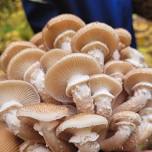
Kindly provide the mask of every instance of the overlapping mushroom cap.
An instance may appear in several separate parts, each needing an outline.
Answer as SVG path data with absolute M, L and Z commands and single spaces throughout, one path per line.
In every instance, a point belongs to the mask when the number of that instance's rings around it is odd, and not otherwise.
M 81 51 L 82 48 L 89 43 L 92 42 L 96 41 L 97 42 L 102 42 L 102 48 L 105 43 L 105 55 L 111 56 L 113 52 L 117 49 L 118 45 L 118 37 L 114 30 L 109 26 L 103 23 L 95 22 L 93 23 L 91 23 L 82 28 L 76 33 L 72 39 L 71 46 L 72 44 L 72 50 L 76 52 Z M 110 49 L 109 50 L 109 52 L 106 52 L 107 50 L 106 48 Z
M 44 44 L 47 49 L 53 48 L 53 44 L 57 36 L 62 33 L 68 31 L 68 30 L 73 31 L 72 33 L 77 31 L 79 29 L 85 25 L 85 23 L 78 17 L 74 15 L 68 14 L 62 14 L 64 15 L 60 15 L 51 19 L 45 26 L 42 32 Z M 68 33 L 71 34 L 71 33 L 72 32 Z
M 12 59 L 9 64 L 7 69 L 7 73 L 8 79 L 14 79 L 23 80 L 23 78 L 24 74 L 29 67 L 34 63 L 37 61 L 39 61 L 40 58 L 44 53 L 45 52 L 37 48 L 28 48 L 19 53 L 15 56 Z
M 2 70 L 4 70 L 6 73 L 7 67 L 10 61 L 13 57 L 14 56 L 18 53 L 24 49 L 29 48 L 35 48 L 36 46 L 30 42 L 26 41 L 16 41 L 11 43 L 10 43 L 6 49 L 5 49 L 0 58 L 0 63 Z
M 38 32 L 40 33 L 35 34 L 30 40 L 32 43 L 39 47 L 40 46 L 43 44 L 42 36 L 42 32 Z
M 72 77 L 72 76 L 76 76 L 78 79 L 79 83 L 85 81 L 84 79 L 79 79 L 79 76 L 82 75 L 89 75 L 87 76 L 94 74 L 103 72 L 100 66 L 96 61 L 95 59 L 88 55 L 84 54 L 77 53 L 75 54 L 71 54 L 64 57 L 53 66 L 47 71 L 45 81 L 45 85 L 46 89 L 51 96 L 61 102 L 71 102 L 72 100 L 71 98 L 66 95 L 66 90 L 68 83 Z M 72 82 L 70 85 L 71 88 L 77 82 Z

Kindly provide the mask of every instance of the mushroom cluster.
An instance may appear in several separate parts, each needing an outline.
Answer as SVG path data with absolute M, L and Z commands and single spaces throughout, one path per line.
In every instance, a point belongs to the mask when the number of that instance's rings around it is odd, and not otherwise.
M 7 46 L 0 58 L 0 64 L 2 71 L 0 74 L 0 122 L 0 151 L 7 152 L 77 152 L 98 152 L 101 150 L 106 151 L 138 151 L 141 147 L 145 150 L 152 142 L 152 69 L 147 66 L 142 55 L 135 49 L 130 47 L 131 41 L 131 34 L 124 29 L 119 28 L 115 29 L 106 24 L 99 22 L 90 23 L 86 25 L 79 17 L 69 14 L 64 14 L 53 18 L 46 24 L 40 33 L 34 35 L 29 42 L 25 41 L 21 41 L 13 42 Z

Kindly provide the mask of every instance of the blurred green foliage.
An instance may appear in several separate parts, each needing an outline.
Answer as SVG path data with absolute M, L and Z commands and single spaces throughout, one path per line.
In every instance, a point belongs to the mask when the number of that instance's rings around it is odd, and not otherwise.
M 1 53 L 9 42 L 22 39 L 27 40 L 33 35 L 32 31 L 26 19 L 24 12 L 22 8 L 22 5 L 20 0 L 0 0 L 0 51 Z

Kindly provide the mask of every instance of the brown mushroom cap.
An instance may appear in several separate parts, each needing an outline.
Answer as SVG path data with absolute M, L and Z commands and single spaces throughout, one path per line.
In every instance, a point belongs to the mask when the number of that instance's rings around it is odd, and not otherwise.
M 132 88 L 138 83 L 143 82 L 152 84 L 152 69 L 150 68 L 139 68 L 141 69 L 136 69 L 132 70 L 125 75 L 124 82 L 124 86 L 126 91 L 130 94 L 131 94 L 133 90 Z M 149 87 L 151 87 L 150 85 Z
M 11 106 L 12 106 L 11 101 L 15 101 L 21 104 L 33 103 L 37 103 L 40 102 L 40 98 L 37 92 L 34 87 L 30 84 L 24 81 L 16 80 L 8 80 L 4 81 L 1 81 L 0 84 L 0 112 L 2 112 L 6 110 Z
M 40 33 L 36 33 L 30 40 L 31 42 L 37 46 L 39 46 L 43 43 L 42 36 L 42 32 L 38 32 Z
M 118 34 L 120 42 L 126 46 L 130 46 L 132 38 L 130 33 L 126 30 L 122 28 L 117 28 L 116 30 L 115 28 L 115 32 Z
M 131 70 L 135 68 L 129 63 L 124 61 L 111 61 L 107 63 L 106 64 L 104 67 L 104 73 L 108 74 L 109 75 L 110 75 L 116 72 L 117 74 L 119 72 L 123 74 L 124 75 L 130 71 Z
M 0 81 L 8 80 L 7 79 L 7 75 L 2 71 L 0 71 Z
M 119 40 L 117 35 L 113 29 L 109 26 L 107 24 L 96 22 L 92 23 L 91 23 L 82 28 L 73 36 L 71 44 L 72 46 L 72 50 L 77 52 L 78 51 L 79 51 L 87 44 L 93 41 L 98 41 L 103 43 L 108 47 L 110 55 L 109 55 L 110 57 L 117 48 L 118 48 L 118 44 Z
M 6 49 L 5 49 L 0 58 L 0 64 L 3 71 L 6 71 L 8 65 L 11 59 L 11 58 L 24 49 L 28 48 L 32 48 L 36 47 L 35 45 L 30 42 L 24 41 L 18 41 L 10 43 Z
M 117 123 L 119 126 L 119 122 L 129 122 L 133 124 L 138 125 L 141 123 L 141 119 L 139 115 L 139 114 L 136 113 L 131 111 L 121 111 L 123 112 L 119 112 L 113 115 L 112 117 L 111 124 L 111 128 L 114 129 L 115 129 L 116 126 L 117 128 Z
M 97 131 L 101 132 L 100 131 L 107 128 L 108 124 L 108 122 L 106 118 L 102 116 L 94 114 L 78 113 L 80 114 L 77 114 L 73 116 L 72 116 L 63 122 L 58 126 L 57 131 L 56 129 L 57 135 L 58 135 L 63 132 L 67 130 L 67 129 L 76 129 L 87 128 L 91 128 L 95 131 L 99 130 Z M 72 131 L 75 132 L 74 130 Z
M 22 80 L 25 72 L 31 65 L 37 61 L 39 61 L 40 58 L 44 53 L 45 52 L 37 48 L 28 48 L 19 53 L 15 56 L 13 57 L 8 66 L 7 71 L 8 79 L 17 79 Z
M 3 152 L 17 152 L 19 150 L 19 146 L 21 143 L 21 141 L 10 132 L 9 131 L 3 123 L 0 123 L 0 136 L 1 134 L 0 143 L 0 151 Z
M 60 49 L 51 49 L 51 50 L 44 54 L 40 59 L 40 63 L 44 70 L 44 71 L 48 71 L 46 70 L 49 69 L 49 68 L 63 57 L 69 53 L 66 53 L 64 50 Z
M 115 79 L 105 74 L 98 74 L 91 76 L 89 80 L 89 85 L 91 89 L 92 92 L 94 93 L 98 91 L 102 88 L 104 88 L 108 90 L 113 96 L 115 96 L 119 95 L 122 90 L 122 86 L 121 83 L 120 83 Z
M 74 110 L 66 106 L 62 105 L 55 105 L 47 103 L 39 103 L 37 104 L 33 104 L 35 105 L 29 104 L 24 106 L 19 109 L 18 108 L 17 115 L 19 118 L 26 117 L 40 121 L 47 122 L 48 122 L 60 119 L 66 116 L 67 116 L 71 115 L 75 113 L 75 111 L 72 111 Z
M 61 33 L 67 30 L 71 30 L 76 31 L 85 25 L 85 23 L 78 17 L 74 15 L 70 14 L 64 14 L 60 15 L 51 19 L 46 25 L 43 30 L 42 33 L 43 40 L 46 48 L 48 49 L 53 48 L 53 44 L 55 40 L 56 37 Z
M 98 62 L 92 57 L 90 55 L 78 53 L 74 53 L 76 54 L 71 54 L 64 57 L 54 65 L 47 71 L 45 82 L 45 87 L 48 92 L 52 97 L 61 102 L 71 102 L 72 100 L 72 98 L 66 96 L 66 90 L 65 92 L 68 82 L 68 81 L 72 76 L 77 75 L 90 75 L 100 73 L 102 72 L 102 70 Z

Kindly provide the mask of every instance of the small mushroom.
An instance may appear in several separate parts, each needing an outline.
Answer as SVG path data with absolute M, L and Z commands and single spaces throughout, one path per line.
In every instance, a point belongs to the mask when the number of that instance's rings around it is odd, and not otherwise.
M 51 152 L 45 145 L 32 141 L 27 141 L 22 144 L 21 145 L 19 151 L 20 152 Z
M 145 64 L 144 57 L 139 51 L 131 47 L 127 47 L 125 48 L 120 51 L 120 54 L 121 58 L 119 59 L 124 60 L 130 63 L 134 66 L 138 68 L 144 68 L 148 66 Z
M 17 41 L 10 43 L 6 49 L 5 49 L 0 58 L 0 64 L 1 68 L 5 73 L 7 69 L 7 67 L 10 61 L 16 54 L 20 52 L 24 49 L 29 48 L 35 48 L 36 46 L 30 42 L 26 41 Z
M 54 47 L 55 48 L 60 48 L 68 52 L 72 52 L 71 47 L 71 39 L 78 29 L 79 29 L 85 25 L 85 23 L 78 17 L 74 15 L 70 14 L 64 14 L 60 15 L 51 19 L 46 25 L 43 29 L 42 34 L 43 39 L 45 47 L 49 50 L 50 49 Z
M 132 38 L 130 33 L 126 30 L 122 28 L 116 28 L 115 31 L 118 35 L 119 39 L 119 50 L 120 50 L 126 47 L 130 46 Z
M 10 130 L 16 135 L 23 138 L 24 139 L 28 137 L 32 139 L 33 138 L 34 138 L 33 136 L 39 137 L 40 136 L 36 136 L 33 132 L 32 134 L 31 128 L 30 131 L 28 126 L 23 126 L 19 120 L 16 116 L 16 113 L 17 109 L 25 104 L 30 103 L 38 103 L 40 102 L 40 98 L 37 92 L 34 87 L 30 84 L 26 82 L 19 80 L 7 80 L 5 81 L 0 81 L 0 115 L 1 119 L 5 122 Z M 25 133 L 24 131 L 26 131 L 26 135 Z
M 61 49 L 52 49 L 50 50 L 46 53 L 40 58 L 40 63 L 45 72 L 54 64 L 58 61 L 63 57 L 66 55 L 67 55 L 69 54 Z
M 58 138 L 57 137 L 55 131 L 61 119 L 63 119 L 63 118 L 74 114 L 75 112 L 75 108 L 73 111 L 73 108 L 66 106 L 60 105 L 56 105 L 45 103 L 38 103 L 40 104 L 30 105 L 26 105 L 20 108 L 17 113 L 18 118 L 22 121 L 22 117 L 23 118 L 31 119 L 33 121 L 37 121 L 34 126 L 34 129 L 38 131 L 44 138 L 46 143 L 53 152 L 72 152 L 72 146 L 66 142 L 61 140 Z
M 133 133 L 137 126 L 140 125 L 141 120 L 140 116 L 136 113 L 129 111 L 123 111 L 118 113 L 117 113 L 112 116 L 110 124 L 110 129 L 115 132 L 114 133 L 111 137 L 109 137 L 106 139 L 102 141 L 100 141 L 100 143 L 102 150 L 107 151 L 123 150 L 123 146 L 124 146 L 126 142 Z
M 41 50 L 37 48 L 28 48 L 26 49 L 25 49 L 21 52 L 14 56 L 9 63 L 7 70 L 7 73 L 8 79 L 12 79 L 23 80 L 23 78 L 24 74 L 29 67 L 34 63 L 37 61 L 39 61 L 41 56 L 44 54 L 44 51 Z
M 122 90 L 122 86 L 121 83 L 113 78 L 107 75 L 103 74 L 97 74 L 92 76 L 91 76 L 89 80 L 89 87 L 91 88 L 92 96 L 94 100 L 95 107 L 96 113 L 105 117 L 108 118 L 111 116 L 112 112 L 112 100 L 118 96 Z
M 63 133 L 69 133 L 71 136 L 69 140 L 69 142 L 75 144 L 76 148 L 77 146 L 79 150 L 79 152 L 97 152 L 100 150 L 100 146 L 98 142 L 97 141 L 101 133 L 105 131 L 107 129 L 108 125 L 108 121 L 103 117 L 99 115 L 93 114 L 80 113 L 80 114 L 75 115 L 68 118 L 59 125 L 56 131 L 57 133 L 57 135 L 61 135 Z
M 124 87 L 128 94 L 131 95 L 132 95 L 130 99 L 123 103 L 115 109 L 114 108 L 114 112 L 124 111 L 124 110 L 137 112 L 141 110 L 152 98 L 152 69 L 150 68 L 143 68 L 139 69 L 136 69 L 132 70 L 128 73 L 125 75 L 124 82 Z M 133 96 L 132 94 L 133 92 Z
M 118 46 L 118 37 L 114 30 L 109 26 L 107 24 L 96 22 L 89 24 L 77 31 L 77 32 L 73 37 L 71 42 L 72 50 L 76 52 L 81 51 L 79 52 L 86 53 L 92 56 L 102 65 L 103 65 L 105 60 L 109 59 Z
M 19 146 L 21 142 L 16 136 L 12 134 L 2 122 L 0 122 L 0 137 L 1 135 L 0 140 L 0 151 L 3 152 L 17 152 L 19 150 Z
M 113 77 L 122 83 L 124 77 L 127 73 L 133 69 L 135 68 L 131 65 L 131 64 L 124 61 L 111 61 L 107 63 L 106 64 L 104 67 L 104 73 Z
M 37 47 L 41 47 L 39 46 L 43 45 L 42 32 L 38 32 L 40 33 L 36 33 L 30 40 L 30 42 L 31 42 L 37 46 Z
M 74 53 L 64 57 L 50 68 L 49 69 L 46 74 L 45 82 L 45 86 L 48 93 L 54 98 L 58 101 L 62 102 L 63 103 L 69 103 L 74 101 L 76 105 L 78 111 L 83 112 L 94 112 L 94 107 L 93 100 L 91 96 L 91 91 L 87 83 L 89 79 L 89 76 L 93 74 L 101 73 L 102 71 L 101 67 L 95 59 L 89 55 L 78 53 Z M 73 97 L 73 101 L 72 100 Z

